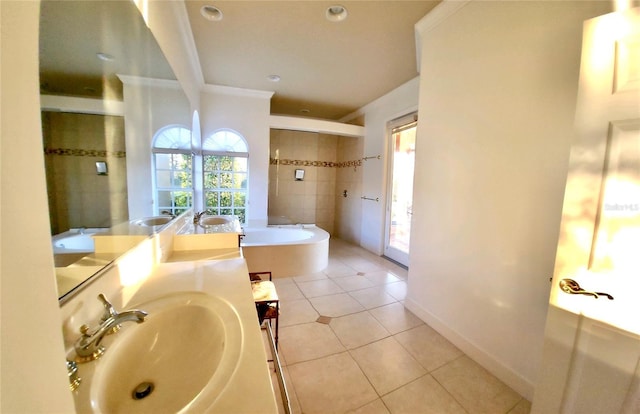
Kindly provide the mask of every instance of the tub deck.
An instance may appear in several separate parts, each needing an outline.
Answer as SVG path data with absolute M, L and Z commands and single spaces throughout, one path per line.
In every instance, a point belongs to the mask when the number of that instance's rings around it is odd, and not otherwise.
M 260 233 L 256 240 L 251 241 L 251 233 L 257 229 L 245 228 L 246 236 L 241 244 L 242 253 L 247 263 L 250 272 L 256 272 L 271 271 L 273 278 L 282 278 L 296 275 L 317 273 L 325 269 L 328 265 L 329 241 L 329 234 L 321 228 L 314 226 L 288 226 L 284 227 L 269 227 L 258 229 Z M 297 236 L 291 234 L 297 228 L 302 233 Z M 288 239 L 278 238 L 279 236 L 288 237 Z M 311 236 L 305 232 L 312 232 Z

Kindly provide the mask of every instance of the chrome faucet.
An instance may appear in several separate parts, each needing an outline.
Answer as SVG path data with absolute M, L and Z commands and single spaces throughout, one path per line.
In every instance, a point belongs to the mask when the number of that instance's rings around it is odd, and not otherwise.
M 203 212 L 194 212 L 193 219 L 193 223 L 195 224 L 199 224 L 199 221 L 202 216 L 207 212 L 205 211 L 201 211 Z
M 117 331 L 121 323 L 126 322 L 135 322 L 140 323 L 144 322 L 147 312 L 140 310 L 130 310 L 121 312 L 117 312 L 109 302 L 104 295 L 100 294 L 98 297 L 103 303 L 105 307 L 105 312 L 98 326 L 92 330 L 86 325 L 82 325 L 80 329 L 81 336 L 74 345 L 75 350 L 77 357 L 76 362 L 87 362 L 97 359 L 104 354 L 106 348 L 100 344 L 104 336 Z

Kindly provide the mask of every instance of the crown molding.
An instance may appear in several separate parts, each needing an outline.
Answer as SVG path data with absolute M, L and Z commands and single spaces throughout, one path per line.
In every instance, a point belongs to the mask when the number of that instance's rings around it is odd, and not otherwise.
M 241 88 L 218 85 L 205 84 L 202 89 L 203 92 L 208 93 L 220 94 L 241 97 L 248 97 L 266 99 L 271 99 L 271 98 L 275 92 L 273 91 L 267 91 Z
M 418 74 L 420 73 L 421 67 L 422 37 L 427 33 L 437 27 L 462 8 L 473 0 L 444 0 L 437 6 L 416 23 L 414 27 L 416 47 L 416 61 Z
M 270 115 L 270 128 L 277 129 L 293 130 L 309 132 L 323 133 L 342 136 L 353 137 L 364 137 L 365 128 L 361 126 L 326 120 L 309 118 L 280 115 Z
M 120 101 L 66 96 L 54 95 L 40 95 L 40 106 L 42 111 L 47 111 L 73 113 L 78 113 L 104 115 L 124 116 L 124 103 Z
M 118 78 L 126 85 L 159 87 L 170 89 L 178 89 L 182 90 L 180 83 L 176 80 L 172 80 L 152 78 L 136 76 L 120 74 L 117 74 Z

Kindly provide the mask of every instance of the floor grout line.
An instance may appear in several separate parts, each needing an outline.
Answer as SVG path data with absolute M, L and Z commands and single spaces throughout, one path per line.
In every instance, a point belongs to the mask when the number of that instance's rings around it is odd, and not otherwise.
M 298 301 L 305 300 L 312 310 L 322 318 L 323 314 L 313 302 L 314 299 L 345 294 L 362 306 L 362 310 L 350 312 L 336 316 L 331 316 L 327 324 L 330 330 L 325 335 L 329 332 L 337 339 L 336 345 L 340 345 L 342 349 L 331 350 L 329 354 L 298 361 L 291 364 L 285 363 L 284 367 L 290 375 L 288 383 L 293 388 L 298 409 L 293 412 L 300 413 L 302 409 L 302 403 L 304 399 L 307 410 L 311 409 L 308 404 L 313 404 L 313 411 L 323 410 L 327 412 L 331 411 L 324 407 L 330 407 L 333 403 L 329 401 L 318 402 L 318 407 L 314 405 L 313 400 L 309 393 L 309 381 L 313 381 L 314 373 L 306 373 L 302 367 L 298 368 L 296 376 L 299 380 L 309 375 L 311 379 L 305 379 L 300 390 L 290 374 L 289 369 L 298 365 L 346 354 L 354 364 L 360 374 L 378 398 L 372 400 L 357 407 L 350 408 L 349 411 L 360 409 L 379 400 L 382 405 L 388 412 L 392 413 L 393 406 L 388 405 L 383 398 L 429 375 L 437 385 L 443 389 L 446 393 L 465 413 L 470 412 L 454 395 L 451 390 L 445 387 L 433 374 L 439 371 L 448 365 L 466 356 L 466 354 L 462 353 L 434 368 L 430 369 L 423 365 L 424 363 L 433 364 L 426 360 L 419 359 L 419 354 L 414 355 L 410 350 L 411 346 L 414 350 L 416 345 L 412 345 L 407 341 L 413 335 L 414 341 L 420 338 L 419 334 L 409 334 L 402 342 L 398 339 L 400 335 L 425 325 L 430 326 L 422 321 L 414 326 L 415 321 L 410 319 L 394 320 L 395 314 L 402 315 L 397 308 L 387 311 L 378 311 L 376 316 L 375 310 L 400 303 L 405 312 L 409 312 L 403 307 L 406 296 L 406 286 L 408 282 L 408 276 L 407 269 L 395 269 L 396 265 L 383 258 L 374 257 L 369 253 L 359 254 L 359 247 L 338 241 L 329 250 L 329 259 L 330 265 L 338 274 L 352 268 L 353 272 L 332 275 L 326 271 L 321 272 L 323 277 L 314 279 L 312 275 L 304 275 L 294 276 L 290 278 L 293 285 L 302 296 L 298 298 L 281 299 L 281 303 L 285 308 L 288 301 Z M 353 353 L 357 350 L 387 339 L 391 338 L 400 345 L 401 349 L 413 358 L 420 367 L 426 372 L 420 376 L 398 386 L 392 389 L 381 395 L 365 372 Z M 351 348 L 347 347 L 348 336 L 341 337 L 332 323 L 335 319 L 366 313 L 383 328 L 385 333 L 384 337 L 372 340 L 368 337 L 368 342 Z M 357 276 L 365 277 L 373 272 L 385 272 L 395 277 L 395 280 L 378 283 L 371 281 L 375 285 L 367 287 L 360 287 L 353 289 L 345 289 L 335 279 Z M 388 296 L 394 301 L 369 308 L 355 297 L 354 293 L 376 288 Z M 300 285 L 307 282 L 319 281 L 322 280 L 330 280 L 341 289 L 341 292 L 330 293 L 317 296 L 306 296 L 313 295 L 313 289 L 307 285 L 307 294 L 302 290 Z M 299 322 L 281 327 L 281 329 L 294 328 L 307 324 L 320 323 L 317 321 Z M 521 397 L 504 414 L 508 413 L 520 405 L 525 398 Z M 348 287 L 350 283 L 356 284 L 356 282 L 346 281 L 342 283 Z M 299 347 L 305 345 L 301 343 L 292 346 Z M 387 288 L 387 285 L 397 284 L 399 285 Z M 333 382 L 325 378 L 325 384 Z M 425 346 L 431 346 L 431 342 L 426 342 Z M 304 277 L 309 277 L 309 279 L 295 280 Z M 370 267 L 376 270 L 362 270 Z M 292 354 L 291 356 L 299 356 L 304 354 Z M 357 338 L 354 342 L 352 337 L 351 342 L 358 343 Z M 370 337 L 383 333 L 381 331 Z M 382 408 L 376 403 L 376 408 Z M 399 284 L 404 282 L 404 287 Z M 434 362 L 440 362 L 437 358 Z M 347 310 L 349 305 L 345 305 Z M 286 354 L 284 360 L 287 361 Z M 389 293 L 391 290 L 394 294 Z M 281 334 L 281 342 L 283 338 Z

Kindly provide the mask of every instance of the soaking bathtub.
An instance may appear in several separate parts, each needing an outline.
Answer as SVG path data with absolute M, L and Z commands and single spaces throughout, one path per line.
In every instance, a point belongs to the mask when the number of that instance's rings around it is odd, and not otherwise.
M 242 253 L 247 263 L 250 272 L 272 271 L 272 278 L 280 278 L 320 272 L 326 268 L 328 264 L 329 233 L 314 225 L 285 225 L 283 226 L 271 226 L 256 228 L 244 228 L 244 235 L 241 242 Z
M 53 236 L 52 240 L 54 253 L 57 254 L 84 253 L 90 253 L 94 252 L 94 242 L 92 236 L 98 233 L 108 231 L 108 228 L 88 228 L 86 229 L 71 229 L 63 233 Z

